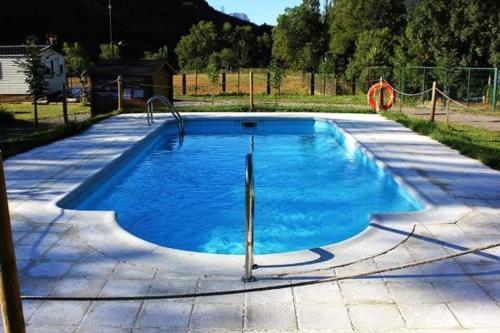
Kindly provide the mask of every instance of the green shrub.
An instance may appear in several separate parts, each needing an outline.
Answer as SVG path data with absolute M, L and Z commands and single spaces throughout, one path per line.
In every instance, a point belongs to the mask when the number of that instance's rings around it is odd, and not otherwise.
M 0 121 L 4 122 L 5 121 L 13 121 L 14 119 L 14 115 L 6 110 L 6 108 L 1 105 L 0 106 Z

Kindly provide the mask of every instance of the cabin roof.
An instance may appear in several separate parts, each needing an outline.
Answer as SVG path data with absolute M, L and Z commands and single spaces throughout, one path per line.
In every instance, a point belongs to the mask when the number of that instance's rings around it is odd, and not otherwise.
M 5 55 L 18 56 L 24 56 L 26 53 L 26 46 L 24 45 L 0 45 L 0 55 L 5 56 Z M 52 45 L 37 45 L 41 52 L 51 49 L 52 49 Z
M 145 60 L 108 60 L 104 61 L 101 61 L 95 64 L 92 68 L 91 72 L 95 75 L 119 75 L 117 74 L 128 76 L 149 76 L 153 75 L 161 69 L 161 68 L 166 67 L 168 71 L 174 72 L 173 68 L 170 65 L 167 61 Z

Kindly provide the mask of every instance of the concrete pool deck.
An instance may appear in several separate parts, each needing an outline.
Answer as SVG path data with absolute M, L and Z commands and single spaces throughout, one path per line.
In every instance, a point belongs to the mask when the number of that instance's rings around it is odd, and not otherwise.
M 500 248 L 453 260 L 354 280 L 251 294 L 187 299 L 174 301 L 86 302 L 69 303 L 25 301 L 25 315 L 29 332 L 265 332 L 343 332 L 460 331 L 497 332 L 500 328 L 500 290 Z M 141 148 L 135 145 L 172 118 L 166 115 L 158 115 L 155 125 L 147 127 L 145 115 L 122 115 L 101 122 L 81 134 L 9 159 L 4 163 L 23 295 L 98 296 L 149 295 L 207 291 L 241 288 L 243 257 L 203 255 L 162 248 L 135 238 L 117 226 L 112 213 L 70 211 L 59 208 L 56 203 L 131 149 Z M 184 114 L 187 122 L 199 118 L 273 118 L 277 117 L 310 118 L 332 121 L 382 167 L 392 174 L 396 180 L 426 204 L 426 210 L 418 213 L 373 216 L 371 227 L 364 233 L 341 244 L 298 253 L 256 257 L 257 263 L 266 267 L 255 271 L 255 276 L 289 272 L 294 274 L 280 280 L 262 279 L 248 287 L 311 279 L 327 275 L 345 275 L 424 259 L 496 242 L 500 235 L 500 174 L 426 137 L 418 135 L 398 124 L 376 115 L 264 113 Z M 371 256 L 394 246 L 408 236 L 414 225 L 417 231 L 409 240 L 390 253 L 352 265 L 320 273 L 300 274 L 302 270 L 332 266 Z

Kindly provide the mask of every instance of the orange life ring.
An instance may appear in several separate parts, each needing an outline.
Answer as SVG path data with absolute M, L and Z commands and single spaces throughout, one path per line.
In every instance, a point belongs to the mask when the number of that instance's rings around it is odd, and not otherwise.
M 374 110 L 378 109 L 377 108 L 377 102 L 375 99 L 375 95 L 380 92 L 381 89 L 384 89 L 389 96 L 390 97 L 388 102 L 384 103 L 380 106 L 381 109 L 386 110 L 390 109 L 394 104 L 396 97 L 394 90 L 390 85 L 384 82 L 382 84 L 378 83 L 374 84 L 369 90 L 368 93 L 368 103 L 370 107 Z

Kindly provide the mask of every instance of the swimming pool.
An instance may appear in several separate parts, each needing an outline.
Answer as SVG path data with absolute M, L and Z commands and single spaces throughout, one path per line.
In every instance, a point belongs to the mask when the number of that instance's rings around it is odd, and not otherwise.
M 124 229 L 142 239 L 163 246 L 181 250 L 222 254 L 244 254 L 244 172 L 249 136 L 254 135 L 255 146 L 254 161 L 256 203 L 255 220 L 255 250 L 257 254 L 279 253 L 316 248 L 345 240 L 361 232 L 368 226 L 370 214 L 377 213 L 416 211 L 423 208 L 353 144 L 333 123 L 317 120 L 293 120 L 261 119 L 250 123 L 239 120 L 198 120 L 186 123 L 186 135 L 183 142 L 179 141 L 175 126 L 167 126 L 158 131 L 124 161 L 106 172 L 98 181 L 86 186 L 61 205 L 65 208 L 80 210 L 114 211 L 118 222 Z

